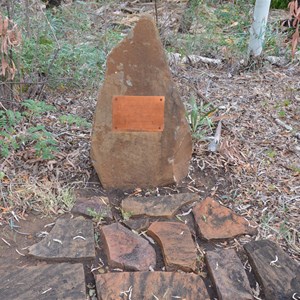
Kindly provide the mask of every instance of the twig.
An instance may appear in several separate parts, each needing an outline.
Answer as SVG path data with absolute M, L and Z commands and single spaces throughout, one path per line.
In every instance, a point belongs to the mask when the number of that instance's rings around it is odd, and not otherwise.
M 14 228 L 13 230 L 19 234 L 28 236 L 31 234 L 27 233 L 21 232 L 17 230 Z
M 73 237 L 73 240 L 78 239 L 86 240 L 87 239 L 82 236 L 78 235 L 78 236 Z
M 57 239 L 53 239 L 53 241 L 58 243 L 62 245 L 63 244 L 61 240 Z
M 154 1 L 155 13 L 156 23 L 157 29 L 158 27 L 158 13 L 157 4 L 157 0 Z
M 24 256 L 26 255 L 22 253 L 16 248 L 15 250 L 19 255 Z
M 10 246 L 12 245 L 3 238 L 1 238 L 3 242 L 9 246 Z
M 41 293 L 42 295 L 52 290 L 52 288 L 48 288 L 48 289 L 44 291 Z
M 56 59 L 61 48 L 60 44 L 56 36 L 55 32 L 46 15 L 44 11 L 42 10 L 41 10 L 51 30 L 56 42 L 58 46 L 48 67 L 48 69 L 46 73 L 46 77 L 48 77 L 48 75 L 53 66 L 54 62 Z M 44 89 L 46 83 L 44 82 L 42 85 L 38 95 L 37 100 L 40 100 L 40 98 Z

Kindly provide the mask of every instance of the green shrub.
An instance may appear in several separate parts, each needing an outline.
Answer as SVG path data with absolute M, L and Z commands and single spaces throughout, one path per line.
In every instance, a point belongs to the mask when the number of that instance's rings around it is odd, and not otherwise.
M 52 134 L 53 133 L 48 132 L 43 125 L 37 125 L 39 126 L 31 127 L 29 128 L 25 137 L 25 142 L 33 142 L 34 144 L 34 148 L 36 152 L 36 156 L 46 160 L 54 157 L 54 152 L 58 151 L 57 150 L 57 146 L 56 148 L 57 143 Z
M 207 134 L 209 128 L 211 131 L 212 125 L 213 127 L 212 121 L 210 117 L 211 114 L 217 110 L 210 105 L 212 104 L 207 104 L 205 105 L 201 104 L 199 105 L 194 98 L 190 98 L 190 106 L 191 106 L 188 112 L 187 113 L 187 119 L 191 129 L 192 135 L 195 139 L 200 139 Z
M 57 142 L 54 138 L 51 132 L 47 131 L 44 125 L 37 124 L 36 126 L 25 127 L 22 123 L 28 124 L 29 118 L 40 117 L 46 112 L 55 110 L 53 106 L 49 105 L 42 101 L 36 101 L 29 99 L 23 102 L 22 105 L 25 109 L 22 113 L 10 110 L 0 110 L 0 157 L 7 157 L 15 151 L 23 147 L 34 147 L 36 157 L 40 157 L 43 159 L 50 159 L 54 157 L 54 154 L 57 150 Z
M 20 147 L 18 140 L 16 131 L 15 127 L 22 121 L 23 117 L 20 112 L 15 112 L 11 110 L 0 110 L 0 147 L 1 151 L 0 152 L 0 156 L 4 157 L 8 157 L 11 151 L 16 150 Z
M 50 105 L 43 101 L 38 101 L 30 99 L 29 99 L 22 101 L 21 105 L 27 109 L 23 114 L 27 116 L 39 116 L 44 113 L 47 112 L 55 111 L 55 107 L 52 105 Z
M 70 114 L 68 115 L 63 115 L 59 117 L 59 121 L 62 123 L 69 125 L 76 125 L 78 127 L 82 127 L 89 128 L 91 127 L 91 123 L 90 123 L 83 118 L 82 118 L 78 116 L 70 115 Z
M 62 7 L 54 14 L 48 11 L 45 18 L 38 14 L 33 14 L 30 19 L 31 35 L 23 34 L 22 52 L 20 60 L 21 64 L 20 68 L 23 75 L 29 74 L 37 76 L 37 71 L 41 74 L 45 74 L 47 81 L 47 85 L 53 88 L 61 87 L 62 88 L 93 88 L 98 86 L 104 75 L 104 67 L 107 54 L 111 49 L 122 38 L 121 29 L 117 27 L 111 28 L 99 33 L 95 26 L 93 18 L 93 14 L 89 13 L 88 4 L 82 2 L 78 2 L 69 7 Z M 26 26 L 26 19 L 20 10 L 20 25 Z
M 289 3 L 292 0 L 272 0 L 271 3 L 271 8 L 276 9 L 283 9 L 287 8 Z

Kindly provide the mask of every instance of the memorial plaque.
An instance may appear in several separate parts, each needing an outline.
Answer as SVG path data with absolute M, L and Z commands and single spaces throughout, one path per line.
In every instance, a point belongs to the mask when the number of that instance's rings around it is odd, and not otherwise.
M 165 100 L 164 96 L 113 96 L 112 123 L 112 127 L 113 131 L 123 131 L 152 132 L 163 131 L 164 127 L 164 104 Z

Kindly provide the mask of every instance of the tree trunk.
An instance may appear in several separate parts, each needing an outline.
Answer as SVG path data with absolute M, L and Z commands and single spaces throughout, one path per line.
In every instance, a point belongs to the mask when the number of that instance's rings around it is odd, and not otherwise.
M 256 57 L 260 55 L 262 51 L 265 33 L 270 5 L 271 0 L 256 0 L 255 6 L 254 10 L 253 21 L 250 31 L 250 38 L 248 50 L 248 55 Z

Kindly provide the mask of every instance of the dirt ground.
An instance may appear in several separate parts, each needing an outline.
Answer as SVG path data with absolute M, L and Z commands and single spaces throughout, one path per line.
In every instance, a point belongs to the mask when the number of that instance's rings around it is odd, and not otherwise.
M 41 217 L 40 215 L 29 214 L 23 219 L 18 222 L 11 220 L 10 224 L 5 226 L 1 226 L 0 258 L 0 262 L 1 268 L 21 267 L 25 267 L 29 265 L 36 265 L 38 261 L 29 258 L 25 256 L 27 248 L 40 240 L 44 236 L 42 232 L 48 231 L 52 228 L 54 220 L 54 218 Z

